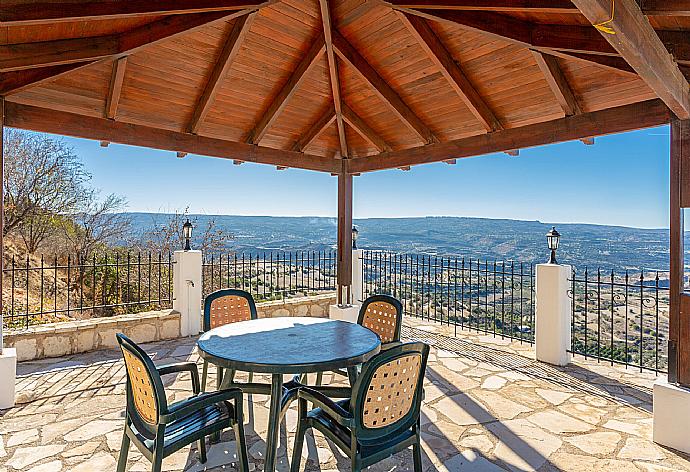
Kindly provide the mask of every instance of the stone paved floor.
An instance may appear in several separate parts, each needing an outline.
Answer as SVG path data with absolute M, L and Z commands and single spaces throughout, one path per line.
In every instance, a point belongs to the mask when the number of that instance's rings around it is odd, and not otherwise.
M 652 375 L 581 360 L 563 370 L 535 362 L 529 345 L 466 332 L 455 334 L 452 328 L 407 319 L 403 334 L 407 339 L 420 339 L 433 344 L 427 375 L 425 404 L 423 411 L 424 471 L 501 471 L 505 470 L 574 471 L 653 471 L 690 470 L 689 459 L 651 443 L 651 393 Z M 0 472 L 114 471 L 122 433 L 124 398 L 124 367 L 117 352 L 101 352 L 19 364 L 18 407 L 0 413 Z M 199 464 L 195 448 L 184 448 L 163 462 L 167 471 L 233 470 L 234 443 L 230 434 L 225 432 L 221 443 L 210 447 L 207 466 Z M 245 403 L 252 470 L 262 470 L 263 439 L 267 426 L 267 397 L 255 395 Z M 308 438 L 301 470 L 332 472 L 350 470 L 349 461 L 321 436 Z M 145 345 L 156 361 L 197 359 L 193 340 L 185 339 Z M 279 470 L 287 470 L 297 412 L 291 409 L 283 426 Z M 376 472 L 412 471 L 412 456 L 408 450 L 369 469 Z M 191 387 L 187 374 L 165 380 L 170 400 L 185 398 Z M 132 448 L 128 471 L 150 471 L 147 461 Z

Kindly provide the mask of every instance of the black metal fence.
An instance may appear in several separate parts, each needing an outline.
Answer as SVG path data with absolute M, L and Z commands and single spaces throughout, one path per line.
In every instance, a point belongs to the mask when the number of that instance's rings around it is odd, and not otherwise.
M 213 291 L 223 288 L 239 288 L 249 291 L 257 301 L 271 300 L 307 296 L 336 291 L 336 268 L 337 256 L 335 251 L 297 251 L 289 252 L 254 254 L 233 254 L 214 256 L 206 259 L 203 264 L 203 293 L 204 297 Z
M 397 297 L 403 304 L 405 314 L 454 326 L 457 334 L 457 328 L 474 330 L 532 343 L 534 338 L 534 267 L 530 264 L 511 261 L 485 261 L 455 257 L 442 257 L 422 255 L 396 254 L 364 251 L 362 264 L 364 297 L 375 294 L 387 294 Z
M 658 271 L 627 271 L 620 273 L 598 269 L 593 271 L 586 269 L 572 272 L 570 295 L 572 306 L 572 352 L 586 357 L 658 372 L 667 371 L 668 357 L 667 353 L 668 327 L 669 288 Z
M 4 326 L 12 328 L 20 328 L 35 324 L 139 312 L 170 307 L 172 303 L 172 259 L 170 254 L 132 253 L 119 253 L 95 255 L 86 259 L 72 255 L 34 258 L 29 256 L 19 259 L 13 257 L 9 266 L 4 268 L 3 292 Z

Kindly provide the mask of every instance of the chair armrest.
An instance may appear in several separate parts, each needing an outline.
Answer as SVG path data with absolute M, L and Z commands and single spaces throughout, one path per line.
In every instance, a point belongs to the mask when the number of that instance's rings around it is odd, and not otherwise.
M 200 384 L 198 368 L 195 362 L 178 362 L 180 363 L 164 364 L 166 365 L 157 366 L 157 370 L 160 376 L 164 375 L 188 371 L 191 375 L 193 391 L 194 395 L 200 393 Z
M 176 403 L 170 406 L 165 414 L 161 416 L 160 423 L 169 423 L 179 419 L 203 408 L 225 401 L 234 400 L 236 413 L 236 421 L 243 421 L 243 394 L 241 389 L 237 388 L 232 388 L 214 392 L 202 393 Z
M 350 412 L 347 411 L 328 397 L 316 390 L 306 387 L 301 387 L 298 392 L 298 398 L 311 402 L 315 406 L 320 408 L 332 417 L 335 421 L 343 426 L 350 427 L 354 419 Z
M 392 341 L 390 342 L 381 344 L 381 352 L 385 351 L 394 347 L 402 345 L 404 343 L 401 341 Z

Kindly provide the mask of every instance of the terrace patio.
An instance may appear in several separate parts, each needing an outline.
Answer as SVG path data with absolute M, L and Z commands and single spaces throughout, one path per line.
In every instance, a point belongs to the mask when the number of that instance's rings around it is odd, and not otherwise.
M 690 458 L 652 443 L 651 386 L 655 375 L 580 359 L 564 369 L 535 362 L 531 345 L 461 330 L 456 338 L 451 327 L 407 317 L 403 331 L 403 338 L 422 340 L 434 345 L 427 370 L 422 425 L 424 471 L 568 470 L 653 471 L 690 470 Z M 125 400 L 125 374 L 121 354 L 113 349 L 60 358 L 20 363 L 17 382 L 18 406 L 6 412 L 0 422 L 0 471 L 5 472 L 114 471 L 121 440 Z M 164 461 L 164 471 L 229 470 L 234 447 L 231 433 L 225 432 L 221 443 L 211 446 L 206 470 L 198 461 L 195 448 L 185 448 Z M 255 395 L 245 401 L 251 470 L 263 470 L 262 456 L 268 416 L 267 396 Z M 317 432 L 315 443 L 307 439 L 309 458 L 306 470 L 336 471 L 349 469 L 349 462 Z M 156 361 L 198 360 L 194 337 L 146 344 Z M 293 437 L 290 433 L 286 452 L 285 432 L 295 433 L 296 410 L 290 409 L 281 436 L 277 470 L 287 470 Z M 412 471 L 411 451 L 406 451 L 369 468 L 378 471 Z M 179 399 L 189 394 L 189 377 L 183 374 L 165 384 L 170 397 Z M 131 471 L 149 470 L 151 464 L 132 450 L 129 465 Z

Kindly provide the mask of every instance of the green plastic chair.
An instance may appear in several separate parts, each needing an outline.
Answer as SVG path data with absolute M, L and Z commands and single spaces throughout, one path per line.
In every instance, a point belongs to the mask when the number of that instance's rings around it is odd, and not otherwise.
M 358 318 L 358 324 L 369 329 L 377 335 L 381 341 L 381 350 L 385 350 L 400 344 L 402 323 L 403 309 L 401 302 L 392 296 L 386 295 L 374 295 L 369 297 L 365 300 L 360 308 Z M 334 373 L 342 376 L 349 377 L 350 383 L 354 385 L 354 380 L 357 374 L 358 369 L 354 368 L 345 371 L 334 371 Z M 320 386 L 323 381 L 323 373 L 318 373 L 315 385 Z
M 130 442 L 152 463 L 152 472 L 160 472 L 164 458 L 195 441 L 199 441 L 200 460 L 203 464 L 207 461 L 205 437 L 231 426 L 235 431 L 239 467 L 242 472 L 248 472 L 247 452 L 243 424 L 243 400 L 242 391 L 236 388 L 210 393 L 201 393 L 197 365 L 193 362 L 184 362 L 157 367 L 143 350 L 123 334 L 116 334 L 124 358 L 127 374 L 127 399 L 125 428 L 116 472 L 125 472 Z M 191 374 L 194 395 L 187 399 L 168 405 L 161 376 L 185 371 Z
M 396 345 L 380 353 L 365 364 L 352 389 L 352 398 L 336 402 L 323 394 L 308 387 L 300 387 L 297 394 L 299 405 L 299 420 L 290 472 L 298 472 L 305 434 L 310 427 L 318 430 L 339 447 L 352 461 L 352 471 L 357 472 L 411 446 L 413 450 L 415 472 L 422 472 L 420 430 L 420 413 L 423 394 L 423 383 L 429 351 L 429 345 L 417 342 Z M 307 403 L 312 403 L 315 408 L 307 412 Z
M 205 298 L 204 307 L 203 328 L 204 332 L 214 328 L 237 322 L 258 319 L 257 311 L 255 301 L 250 293 L 239 289 L 221 289 L 210 294 Z M 208 361 L 204 360 L 202 370 L 202 375 L 201 390 L 205 392 L 208 372 Z M 220 386 L 224 373 L 224 369 L 217 365 L 217 385 Z M 228 372 L 232 380 L 235 374 L 234 370 Z M 249 376 L 249 382 L 253 382 L 253 375 L 250 371 Z

